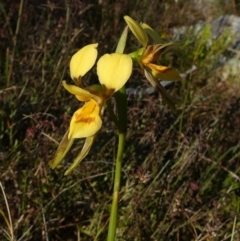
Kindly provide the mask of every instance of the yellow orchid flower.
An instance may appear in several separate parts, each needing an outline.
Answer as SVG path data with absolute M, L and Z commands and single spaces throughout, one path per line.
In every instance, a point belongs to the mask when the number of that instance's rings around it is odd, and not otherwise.
M 134 20 L 128 16 L 125 16 L 124 18 L 127 24 L 135 36 L 143 46 L 144 48 L 139 51 L 137 51 L 137 55 L 141 54 L 140 55 L 139 64 L 140 62 L 141 67 L 145 67 L 151 70 L 153 76 L 157 78 L 157 79 L 168 80 L 180 80 L 181 78 L 177 70 L 176 70 L 172 68 L 156 64 L 155 62 L 156 62 L 164 50 L 168 47 L 174 44 L 173 42 L 165 44 L 159 44 L 160 40 L 160 39 L 155 31 L 148 25 L 144 23 L 140 25 Z M 148 45 L 148 39 L 147 34 L 149 34 L 157 44 L 152 45 Z
M 68 152 L 75 138 L 86 138 L 84 146 L 72 165 L 67 170 L 64 175 L 67 175 L 77 166 L 88 153 L 95 139 L 97 133 L 102 125 L 102 121 L 101 117 L 104 109 L 105 101 L 112 96 L 112 94 L 124 86 L 131 74 L 132 70 L 132 61 L 131 57 L 125 54 L 115 53 L 102 55 L 97 64 L 97 73 L 101 86 L 97 85 L 91 86 L 84 88 L 73 85 L 69 85 L 63 80 L 63 86 L 67 91 L 76 96 L 77 100 L 86 103 L 74 113 L 71 120 L 69 130 L 65 135 L 53 159 L 50 163 L 51 167 L 55 168 Z M 74 54 L 70 62 L 70 75 L 75 81 L 80 82 L 81 78 L 93 67 L 97 57 L 97 44 L 92 44 L 84 47 Z
M 149 45 L 143 53 L 140 59 L 140 61 L 144 67 L 145 67 L 151 70 L 153 76 L 161 80 L 180 80 L 181 78 L 177 70 L 173 69 L 173 68 L 156 64 L 155 63 L 159 58 L 161 54 L 168 46 L 172 44 L 173 43 L 169 43 L 167 44 L 161 44 Z
M 71 78 L 78 84 L 82 84 L 78 82 L 80 81 L 82 76 L 83 76 L 92 68 L 95 63 L 97 56 L 97 49 L 96 49 L 98 45 L 96 42 L 95 44 L 91 44 L 87 45 L 81 49 L 76 53 L 73 55 L 70 61 L 70 72 Z
M 160 44 L 160 38 L 156 31 L 155 31 L 148 25 L 144 23 L 139 24 L 134 20 L 128 16 L 125 16 L 124 18 L 128 26 L 137 39 L 142 44 L 143 48 L 141 48 L 135 52 L 130 54 L 133 59 L 137 61 L 143 71 L 144 74 L 148 80 L 150 84 L 160 92 L 163 98 L 170 107 L 171 109 L 175 110 L 174 102 L 179 102 L 179 100 L 171 97 L 164 88 L 159 82 L 158 80 L 170 80 L 172 81 L 181 80 L 181 77 L 178 71 L 170 67 L 160 65 L 156 63 L 162 53 L 168 48 L 174 44 L 173 42 L 165 44 Z M 148 40 L 147 34 L 157 43 L 153 45 L 148 45 Z

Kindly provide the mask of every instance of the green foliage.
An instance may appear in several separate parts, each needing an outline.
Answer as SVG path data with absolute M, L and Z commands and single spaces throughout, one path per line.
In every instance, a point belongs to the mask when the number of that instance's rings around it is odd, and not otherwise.
M 219 55 L 221 55 L 227 48 L 232 41 L 234 37 L 230 34 L 230 30 L 225 30 L 225 32 L 221 34 L 218 38 L 214 38 L 210 24 L 206 24 L 206 26 L 200 31 L 196 33 L 195 32 L 194 41 L 193 60 L 199 67 L 204 68 L 209 67 L 210 69 L 211 65 L 219 60 Z

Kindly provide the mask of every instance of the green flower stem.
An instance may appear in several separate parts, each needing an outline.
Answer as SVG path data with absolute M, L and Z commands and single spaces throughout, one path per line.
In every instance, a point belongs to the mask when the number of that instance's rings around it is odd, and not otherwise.
M 112 202 L 110 218 L 108 230 L 108 236 L 107 241 L 114 241 L 115 239 L 116 232 L 117 226 L 118 208 L 119 200 L 119 195 L 120 187 L 121 175 L 122 161 L 123 157 L 126 134 L 127 133 L 119 133 L 118 151 L 117 156 L 115 170 L 115 176 L 114 185 L 113 198 Z
M 113 107 L 111 100 L 112 99 L 108 99 L 106 102 L 107 109 L 111 118 L 112 122 L 113 121 L 117 128 L 119 125 L 119 121 L 116 116 L 114 112 Z
M 115 171 L 114 188 L 113 193 L 113 197 L 111 209 L 109 225 L 108 230 L 108 237 L 107 241 L 114 241 L 116 233 L 117 225 L 118 212 L 119 196 L 120 189 L 121 175 L 122 163 L 124 151 L 127 127 L 127 100 L 126 91 L 125 87 L 122 87 L 116 94 L 115 92 L 114 99 L 115 97 L 118 113 L 119 118 L 118 125 L 119 132 L 118 141 L 118 148 L 116 162 Z
M 108 104 L 108 109 L 113 120 L 117 127 L 119 132 L 118 139 L 118 148 L 115 169 L 115 175 L 114 184 L 113 197 L 110 216 L 107 241 L 113 241 L 115 240 L 117 225 L 118 213 L 119 197 L 121 177 L 122 165 L 124 150 L 126 136 L 127 126 L 127 99 L 125 86 L 113 95 L 115 99 L 118 113 L 118 119 L 114 113 L 113 108 L 110 102 Z M 116 50 L 119 53 L 123 53 L 125 48 L 128 30 L 127 26 L 123 32 L 119 40 Z

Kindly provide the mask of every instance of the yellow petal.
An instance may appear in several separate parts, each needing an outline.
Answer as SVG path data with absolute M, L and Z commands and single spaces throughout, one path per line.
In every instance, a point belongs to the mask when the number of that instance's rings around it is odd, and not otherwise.
M 90 93 L 90 92 L 86 90 L 81 88 L 74 85 L 69 85 L 65 82 L 67 81 L 62 81 L 62 83 L 65 89 L 72 94 L 75 95 L 78 100 L 81 101 L 85 102 L 91 100 L 89 99 L 94 99 L 97 103 L 101 103 L 99 102 L 101 101 L 99 97 L 95 95 Z
M 76 53 L 73 55 L 70 61 L 70 74 L 72 79 L 77 79 L 81 76 L 84 76 L 93 66 L 96 60 L 97 56 L 97 49 L 96 49 L 98 45 L 96 42 L 95 44 L 91 44 L 86 46 L 82 48 Z
M 177 47 L 179 45 L 183 43 L 179 41 L 180 42 L 171 42 L 163 44 L 157 44 L 153 45 L 152 50 L 154 56 L 154 60 L 157 60 L 160 55 L 164 54 L 173 48 Z
M 153 51 L 153 49 L 154 45 L 149 45 L 145 50 L 142 55 L 140 59 L 140 62 L 144 65 L 146 65 L 153 62 L 154 60 L 154 56 L 155 58 Z
M 92 98 L 90 101 L 86 103 L 83 107 L 79 109 L 74 113 L 70 123 L 70 129 L 68 137 L 69 139 L 76 138 L 82 138 L 89 137 L 95 134 L 100 129 L 102 125 L 102 121 L 100 117 L 100 107 Z
M 144 47 L 146 47 L 148 42 L 148 37 L 146 33 L 140 24 L 139 24 L 134 20 L 128 16 L 124 16 L 124 18 L 128 26 L 132 32 L 138 40 L 142 45 Z
M 53 170 L 57 165 L 58 165 L 65 156 L 69 150 L 73 143 L 74 139 L 68 139 L 68 136 L 69 130 L 68 130 L 63 137 L 55 154 L 53 158 L 49 163 L 49 164 Z
M 152 71 L 152 75 L 156 78 L 162 80 L 170 80 L 174 81 L 181 80 L 181 77 L 178 71 L 172 68 L 164 66 L 153 64 L 149 64 L 147 65 Z
M 173 47 L 177 45 L 176 43 L 172 42 L 164 44 L 156 44 L 147 46 L 147 47 L 143 54 L 141 58 L 141 62 L 144 64 L 151 63 L 153 63 L 159 59 L 160 55 L 161 55 L 171 49 L 171 47 Z
M 67 175 L 75 169 L 85 157 L 88 154 L 95 139 L 96 135 L 86 138 L 84 145 L 81 151 L 74 161 L 72 165 L 68 168 L 64 174 L 65 175 Z
M 148 25 L 146 23 L 142 23 L 141 25 L 142 27 L 149 36 L 153 39 L 155 43 L 159 43 L 161 42 L 161 38 L 159 34 Z
M 175 104 L 181 102 L 179 99 L 176 99 L 169 95 L 167 91 L 165 89 L 159 82 L 150 72 L 145 69 L 144 71 L 145 75 L 149 82 L 161 95 L 166 104 L 167 104 L 172 111 L 176 111 Z
M 131 57 L 125 54 L 115 53 L 111 53 L 113 54 L 106 54 L 102 56 L 99 60 L 97 64 L 97 72 L 99 79 L 100 83 L 108 90 L 113 90 L 113 92 L 115 92 L 119 90 L 119 89 L 123 87 L 129 78 L 132 72 L 132 61 Z

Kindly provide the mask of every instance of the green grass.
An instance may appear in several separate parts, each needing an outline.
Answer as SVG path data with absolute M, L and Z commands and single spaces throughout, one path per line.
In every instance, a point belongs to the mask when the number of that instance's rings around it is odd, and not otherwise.
M 127 14 L 140 21 L 143 19 L 158 30 L 163 29 L 162 36 L 169 36 L 168 27 L 188 24 L 189 15 L 193 15 L 193 23 L 199 21 L 199 13 L 191 12 L 186 1 L 167 1 L 160 4 L 153 1 L 150 6 L 147 1 L 107 1 L 100 5 L 94 0 L 91 5 L 85 1 L 62 1 L 55 3 L 44 2 L 39 5 L 27 0 L 22 0 L 22 12 L 19 17 L 19 1 L 8 1 L 0 4 L 0 107 L 0 178 L 3 188 L 0 197 L 0 240 L 106 240 L 112 195 L 114 163 L 117 145 L 114 127 L 108 115 L 104 115 L 104 124 L 90 153 L 72 174 L 65 177 L 64 172 L 80 149 L 84 141 L 78 140 L 60 167 L 53 171 L 48 164 L 69 124 L 72 113 L 78 108 L 79 102 L 70 96 L 61 86 L 62 79 L 70 82 L 69 69 L 69 61 L 72 54 L 87 43 L 98 42 L 100 47 L 100 54 L 114 51 L 118 39 L 125 25 L 122 17 Z M 179 106 L 176 115 L 163 105 L 157 94 L 146 97 L 129 97 L 128 106 L 128 129 L 122 176 L 119 217 L 117 240 L 239 240 L 240 220 L 238 195 L 240 168 L 239 164 L 240 154 L 239 128 L 240 124 L 240 86 L 230 78 L 225 81 L 220 81 L 213 64 L 216 56 L 223 52 L 228 43 L 225 35 L 214 42 L 211 48 L 205 44 L 209 34 L 207 27 L 204 34 L 192 44 L 190 40 L 163 59 L 184 72 L 196 63 L 198 69 L 183 81 L 176 84 L 171 93 L 182 98 L 185 102 Z M 134 70 L 134 76 L 126 86 L 147 86 L 141 74 Z M 239 7 L 225 10 L 224 6 L 220 4 L 218 14 L 227 13 L 239 14 Z M 138 44 L 131 35 L 127 51 L 132 51 Z M 97 83 L 97 76 L 93 73 L 88 76 L 86 83 Z M 14 237 L 1 236 L 4 230 L 10 234 L 12 228 Z M 186 21 L 182 16 L 181 8 L 185 9 Z M 170 15 L 174 9 L 177 14 Z

